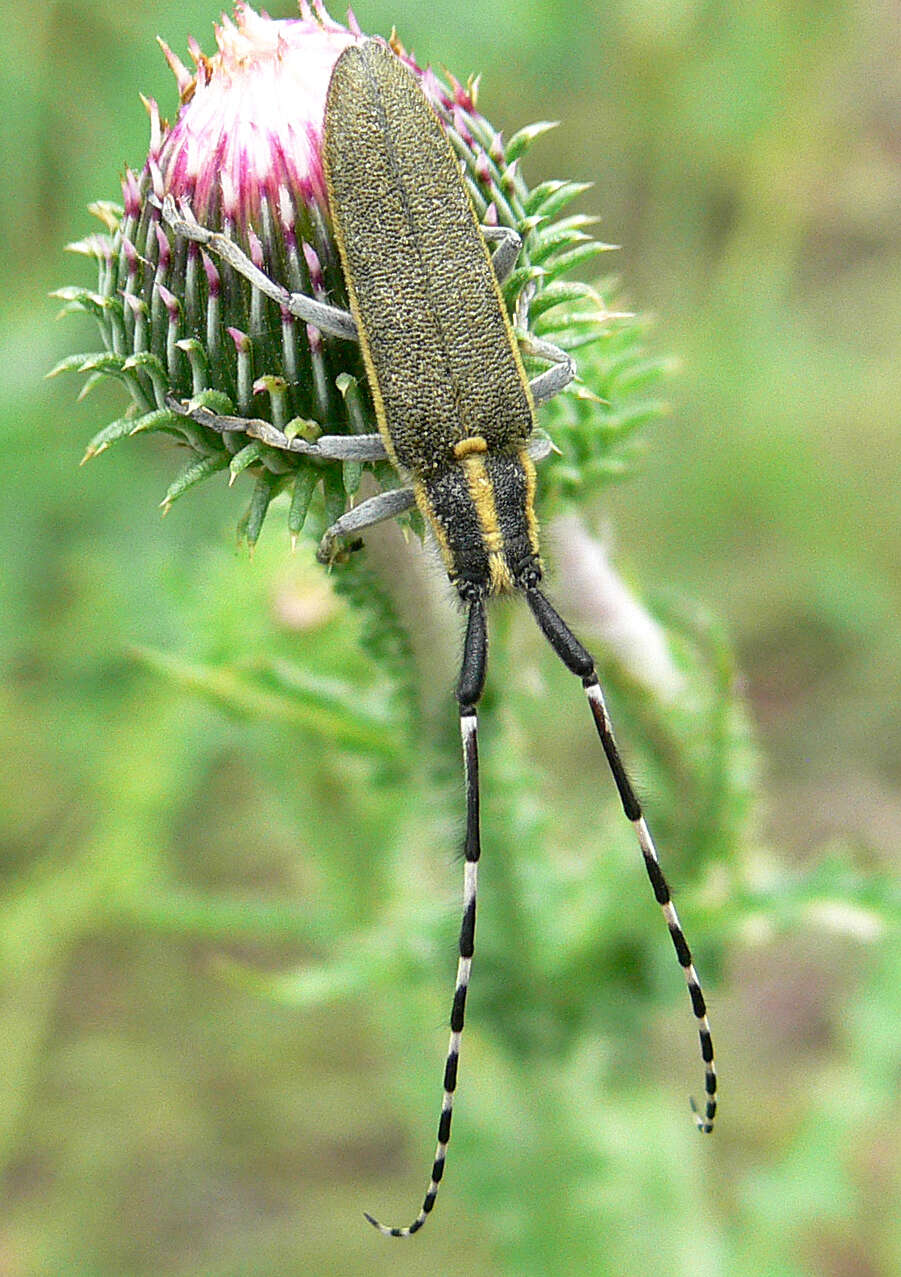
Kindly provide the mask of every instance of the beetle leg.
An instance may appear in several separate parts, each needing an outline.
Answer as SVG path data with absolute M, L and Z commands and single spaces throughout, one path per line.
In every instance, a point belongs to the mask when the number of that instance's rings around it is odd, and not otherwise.
M 526 354 L 551 361 L 552 366 L 532 379 L 529 384 L 535 403 L 542 403 L 552 398 L 572 382 L 576 375 L 576 363 L 570 354 L 557 346 L 528 334 L 520 340 L 520 348 Z
M 515 229 L 505 226 L 488 226 L 482 225 L 480 229 L 484 239 L 489 242 L 494 241 L 497 245 L 491 257 L 491 262 L 498 284 L 503 283 L 513 271 L 522 243 L 522 238 Z
M 382 461 L 388 459 L 384 443 L 379 434 L 352 435 L 324 435 L 312 442 L 300 436 L 290 437 L 271 423 L 261 419 L 247 418 L 217 413 L 204 406 L 189 406 L 170 394 L 165 401 L 170 410 L 220 434 L 239 432 L 257 439 L 273 448 L 327 461 Z
M 175 234 L 198 243 L 213 251 L 261 292 L 270 298 L 286 311 L 323 332 L 336 337 L 351 340 L 358 340 L 356 324 L 350 313 L 316 300 L 301 293 L 293 293 L 273 281 L 258 268 L 233 240 L 223 233 L 211 231 L 198 223 L 186 202 L 182 200 L 178 207 L 169 193 L 162 202 L 162 218 Z
M 404 512 L 415 504 L 415 497 L 411 488 L 385 490 L 366 500 L 343 515 L 326 530 L 317 551 L 317 559 L 322 563 L 330 565 L 334 560 L 344 538 Z
M 552 452 L 561 453 L 546 433 L 536 430 L 529 439 L 527 449 L 530 458 L 535 462 L 540 462 Z
M 317 455 L 327 460 L 370 461 L 382 461 L 388 459 L 383 439 L 379 433 L 362 435 L 322 435 L 311 446 L 315 451 L 312 455 Z M 273 435 L 281 435 L 285 443 L 273 441 L 273 446 L 284 447 L 291 451 L 295 450 L 296 439 L 289 439 L 273 427 L 271 429 Z

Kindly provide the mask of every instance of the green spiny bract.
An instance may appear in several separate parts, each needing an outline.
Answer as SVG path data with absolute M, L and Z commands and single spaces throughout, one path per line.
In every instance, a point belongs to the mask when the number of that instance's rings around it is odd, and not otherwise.
M 250 475 L 256 482 L 238 534 L 253 546 L 274 496 L 288 492 L 288 529 L 295 538 L 309 519 L 315 536 L 344 511 L 360 484 L 363 465 L 323 461 L 274 449 L 242 433 L 218 434 L 167 407 L 171 396 L 218 412 L 265 419 L 290 436 L 371 432 L 377 428 L 360 352 L 355 343 L 333 339 L 285 313 L 226 265 L 176 237 L 163 225 L 159 206 L 165 193 L 188 200 L 199 221 L 232 236 L 257 265 L 289 288 L 346 308 L 347 298 L 330 226 L 319 148 L 327 77 L 342 48 L 361 34 L 351 13 L 346 28 L 303 0 L 300 20 L 274 21 L 240 3 L 217 31 L 218 53 L 207 59 L 192 40 L 193 74 L 163 45 L 181 94 L 178 115 L 170 128 L 150 101 L 151 144 L 141 173 L 126 172 L 121 206 L 104 201 L 90 207 L 105 229 L 69 247 L 98 263 L 97 291 L 76 287 L 58 290 L 68 309 L 90 312 L 98 324 L 103 350 L 64 359 L 53 371 L 75 370 L 88 375 L 82 395 L 106 376 L 123 381 L 131 399 L 126 411 L 89 441 L 86 460 L 129 434 L 167 432 L 190 454 L 162 499 L 163 510 L 213 474 Z M 661 366 L 642 352 L 640 321 L 610 314 L 604 290 L 566 277 L 609 247 L 590 238 L 590 217 L 561 215 L 585 185 L 551 180 L 529 189 L 519 169 L 522 154 L 551 125 L 538 122 L 505 140 L 476 109 L 477 85 L 422 71 L 393 36 L 393 48 L 419 74 L 425 91 L 445 125 L 480 220 L 514 227 L 525 241 L 516 269 L 503 287 L 511 316 L 522 318 L 526 295 L 530 332 L 577 354 L 581 378 L 541 415 L 559 451 L 542 464 L 541 496 L 571 499 L 624 471 L 636 428 L 661 411 L 651 392 Z M 396 486 L 397 476 L 388 463 L 367 464 L 381 487 Z

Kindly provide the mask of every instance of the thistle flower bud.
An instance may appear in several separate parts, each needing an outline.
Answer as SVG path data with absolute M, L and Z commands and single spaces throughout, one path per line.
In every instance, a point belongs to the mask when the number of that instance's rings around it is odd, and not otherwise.
M 331 230 L 321 151 L 325 97 L 332 69 L 343 48 L 363 36 L 351 12 L 346 26 L 332 20 L 319 0 L 301 0 L 299 19 L 274 20 L 239 1 L 215 29 L 217 52 L 209 58 L 190 40 L 192 71 L 161 41 L 180 99 L 173 124 L 165 123 L 154 100 L 144 100 L 150 117 L 150 149 L 141 170 L 125 172 L 121 207 L 105 202 L 91 206 L 106 230 L 70 247 L 98 262 L 97 292 L 75 287 L 58 291 L 70 309 L 88 310 L 98 322 L 104 350 L 66 359 L 54 370 L 75 369 L 89 374 L 88 388 L 107 375 L 123 381 L 131 396 L 130 408 L 89 442 L 85 460 L 127 435 L 157 430 L 173 436 L 193 454 L 160 503 L 164 509 L 204 479 L 227 470 L 230 483 L 246 472 L 257 480 L 240 532 L 253 545 L 274 496 L 290 489 L 289 530 L 296 537 L 312 509 L 318 528 L 341 512 L 360 482 L 360 463 L 329 462 L 277 449 L 237 431 L 222 435 L 171 409 L 172 397 L 230 415 L 265 419 L 290 436 L 370 432 L 377 427 L 359 348 L 298 320 L 197 244 L 174 236 L 161 217 L 164 197 L 185 202 L 201 225 L 231 237 L 259 268 L 289 289 L 346 308 L 347 295 Z M 524 251 L 503 292 L 511 313 L 535 333 L 567 348 L 595 346 L 595 389 L 576 383 L 566 405 L 553 408 L 571 456 L 553 460 L 547 468 L 564 494 L 609 467 L 618 426 L 597 406 L 605 390 L 602 348 L 610 335 L 606 306 L 597 290 L 559 277 L 603 248 L 584 233 L 587 218 L 559 219 L 559 212 L 584 186 L 551 181 L 529 191 L 520 173 L 520 156 L 549 125 L 533 125 L 505 141 L 477 111 L 477 87 L 421 69 L 392 35 L 392 46 L 415 72 L 446 128 L 478 215 L 486 223 L 511 225 L 524 237 Z M 629 343 L 613 342 L 609 372 L 636 358 Z M 371 463 L 378 484 L 394 487 L 398 479 L 387 463 Z

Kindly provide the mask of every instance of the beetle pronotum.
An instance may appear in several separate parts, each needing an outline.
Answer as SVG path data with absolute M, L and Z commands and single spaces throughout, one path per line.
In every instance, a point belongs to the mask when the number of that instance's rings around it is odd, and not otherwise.
M 535 404 L 551 398 L 574 378 L 575 366 L 565 351 L 532 339 L 527 351 L 548 361 L 549 368 L 529 382 L 499 286 L 515 264 L 521 240 L 512 229 L 480 227 L 443 128 L 411 71 L 380 41 L 370 40 L 347 47 L 334 66 L 327 97 L 323 146 L 331 214 L 351 307 L 350 313 L 286 290 L 257 269 L 229 237 L 200 227 L 187 208 L 165 199 L 163 214 L 172 231 L 206 245 L 290 313 L 334 336 L 360 341 L 380 431 L 372 436 L 323 436 L 314 444 L 287 436 L 267 422 L 223 416 L 173 402 L 173 407 L 222 432 L 240 430 L 274 446 L 326 459 L 390 460 L 408 484 L 372 497 L 338 519 L 325 534 L 318 557 L 330 563 L 341 539 L 416 505 L 436 540 L 445 568 L 468 614 L 457 690 L 466 792 L 465 866 L 463 914 L 436 1152 L 423 1205 L 410 1226 L 389 1228 L 367 1214 L 366 1219 L 387 1236 L 407 1236 L 419 1230 L 435 1203 L 449 1142 L 464 1014 L 474 948 L 478 864 L 480 856 L 477 707 L 485 681 L 487 653 L 486 598 L 514 591 L 523 594 L 543 634 L 566 667 L 580 679 L 626 816 L 634 826 L 646 869 L 686 979 L 698 1030 L 705 1073 L 705 1107 L 695 1118 L 700 1131 L 711 1131 L 716 1111 L 716 1071 L 705 999 L 642 810 L 618 751 L 592 657 L 541 592 L 542 571 L 534 506 L 535 465 L 548 449 L 534 436 Z M 490 256 L 486 239 L 498 245 Z

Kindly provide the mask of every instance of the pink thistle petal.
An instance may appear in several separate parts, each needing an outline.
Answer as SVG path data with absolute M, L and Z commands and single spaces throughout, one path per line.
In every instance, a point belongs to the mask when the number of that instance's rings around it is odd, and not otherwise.
M 311 285 L 315 293 L 322 290 L 324 282 L 322 267 L 319 257 L 311 245 L 304 241 L 302 247 L 304 256 L 310 276 Z
M 225 14 L 216 29 L 218 53 L 205 60 L 194 43 L 190 47 L 199 72 L 171 130 L 160 140 L 154 138 L 150 155 L 158 154 L 166 186 L 175 196 L 190 198 L 196 217 L 209 223 L 229 216 L 240 229 L 256 219 L 264 196 L 275 206 L 283 184 L 305 202 L 328 206 L 320 153 L 325 99 L 332 68 L 342 49 L 357 39 L 352 31 L 332 21 L 323 7 L 302 7 L 300 20 L 273 20 L 256 12 L 248 3 L 238 3 L 234 20 Z
M 254 228 L 250 225 L 247 232 L 251 260 L 256 267 L 261 270 L 265 270 L 265 262 L 262 243 Z
M 184 102 L 193 91 L 194 78 L 182 62 L 161 37 L 157 36 L 157 42 L 163 53 L 169 67 L 175 77 L 180 99 Z
M 122 185 L 124 209 L 126 217 L 136 219 L 141 214 L 141 197 L 137 175 L 131 169 L 127 169 Z
M 157 102 L 153 99 L 141 94 L 140 98 L 148 113 L 151 123 L 151 134 L 149 148 L 150 157 L 158 157 L 161 148 L 164 132 L 161 121 Z
M 128 277 L 131 279 L 137 276 L 140 264 L 140 258 L 134 245 L 127 237 L 123 237 L 122 242 L 122 251 L 125 258 Z
M 452 103 L 445 89 L 433 71 L 431 67 L 427 67 L 421 74 L 421 84 L 426 95 L 433 104 L 447 111 L 451 109 Z M 418 70 L 414 62 L 404 58 L 408 65 L 414 70 Z
M 462 110 L 455 106 L 453 113 L 453 124 L 455 132 L 461 137 L 468 147 L 473 148 L 475 144 L 465 116 Z
M 201 258 L 206 276 L 210 298 L 214 298 L 219 296 L 221 289 L 221 278 L 220 273 L 216 265 L 212 259 L 205 251 L 201 250 Z
M 171 319 L 175 320 L 179 317 L 180 307 L 179 299 L 168 289 L 163 284 L 158 284 L 157 287 L 159 295 Z
M 248 354 L 252 349 L 252 343 L 250 337 L 246 333 L 235 327 L 229 326 L 226 330 L 228 334 L 232 339 L 235 345 L 236 351 L 240 354 Z
M 125 304 L 134 315 L 141 313 L 146 311 L 146 304 L 142 298 L 126 292 L 123 296 L 123 300 Z
M 164 178 L 156 159 L 151 156 L 147 163 L 148 170 L 150 175 L 153 192 L 158 201 L 162 201 L 166 190 Z
M 156 234 L 158 249 L 158 272 L 166 272 L 170 266 L 171 256 L 171 250 L 168 236 L 159 224 L 156 228 Z
M 205 83 L 211 78 L 212 70 L 210 61 L 202 51 L 198 42 L 195 37 L 189 35 L 188 42 L 188 46 L 191 57 L 194 62 L 198 72 L 198 76 L 202 78 Z

